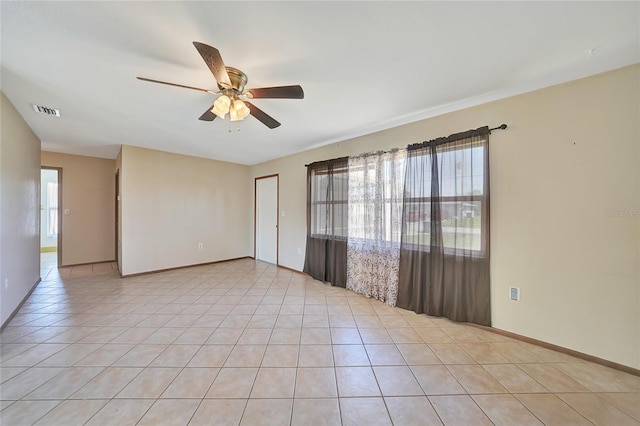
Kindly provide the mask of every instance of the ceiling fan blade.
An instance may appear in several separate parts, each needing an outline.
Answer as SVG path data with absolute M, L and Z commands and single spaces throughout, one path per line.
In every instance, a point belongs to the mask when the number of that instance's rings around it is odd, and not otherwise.
M 230 89 L 232 86 L 225 66 L 219 51 L 215 48 L 199 42 L 192 42 L 196 48 L 220 85 Z
M 249 107 L 250 112 L 253 116 L 264 124 L 271 129 L 276 128 L 282 124 L 273 118 L 257 107 L 249 102 L 245 101 L 244 103 Z
M 285 86 L 261 88 L 255 88 L 245 91 L 244 95 L 251 99 L 264 98 L 275 98 L 298 99 L 303 99 L 304 95 L 303 88 L 299 85 L 294 85 L 290 86 Z
M 205 111 L 199 118 L 199 120 L 206 121 L 213 121 L 216 117 L 216 115 L 211 111 L 214 107 L 214 105 L 213 105 Z
M 216 92 L 206 89 L 190 86 L 179 84 L 173 83 L 157 80 L 141 77 L 137 77 L 137 79 L 150 82 L 163 84 L 173 86 L 195 90 L 202 91 L 207 93 L 216 94 Z

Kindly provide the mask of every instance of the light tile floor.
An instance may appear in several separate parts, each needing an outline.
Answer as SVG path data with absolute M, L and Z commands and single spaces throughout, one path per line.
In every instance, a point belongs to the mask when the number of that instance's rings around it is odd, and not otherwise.
M 249 259 L 122 279 L 113 272 L 95 272 L 84 267 L 84 275 L 60 274 L 53 267 L 0 336 L 0 424 L 5 425 L 100 425 L 221 424 L 312 425 L 416 425 L 421 424 L 476 425 L 491 424 L 526 425 L 615 425 L 640 424 L 640 378 L 466 325 L 402 310 L 267 264 Z
M 117 272 L 117 264 L 114 262 L 103 262 L 91 264 L 87 264 L 58 268 L 57 261 L 57 252 L 46 252 L 41 254 L 41 278 L 44 280 L 59 278 L 79 277 L 82 276 Z

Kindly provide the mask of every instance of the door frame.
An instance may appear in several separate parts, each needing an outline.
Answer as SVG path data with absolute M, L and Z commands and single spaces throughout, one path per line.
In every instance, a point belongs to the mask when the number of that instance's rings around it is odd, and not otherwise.
M 63 171 L 62 167 L 47 166 L 41 165 L 41 170 L 57 170 L 58 196 L 58 210 L 57 214 L 58 218 L 57 250 L 57 268 L 62 267 L 62 251 L 63 249 L 62 244 L 63 222 L 63 216 L 62 212 L 64 211 L 63 206 L 62 198 L 63 190 Z M 42 231 L 42 223 L 41 225 L 42 217 L 41 211 L 39 216 L 40 220 L 39 233 L 40 235 Z M 39 241 L 43 236 L 39 235 Z
M 257 190 L 258 180 L 271 178 L 276 177 L 276 266 L 279 266 L 279 217 L 280 217 L 279 210 L 279 174 L 275 173 L 277 174 L 273 174 L 257 177 L 254 178 L 254 251 L 253 256 L 256 261 L 257 259 Z
M 115 259 L 116 265 L 119 273 L 121 273 L 120 258 L 120 248 L 119 243 L 120 237 L 120 233 L 119 229 L 121 225 L 120 208 L 120 169 L 115 170 L 115 216 L 114 214 L 115 220 Z

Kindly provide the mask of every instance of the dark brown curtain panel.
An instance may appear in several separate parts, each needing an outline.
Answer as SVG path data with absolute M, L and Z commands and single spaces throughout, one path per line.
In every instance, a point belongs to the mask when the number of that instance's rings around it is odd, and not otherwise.
M 347 265 L 348 189 L 348 157 L 313 163 L 307 167 L 307 237 L 304 268 L 304 272 L 321 281 L 329 282 L 334 286 L 346 287 Z
M 490 297 L 489 238 L 489 127 L 483 128 L 408 146 L 403 209 L 397 306 L 429 315 L 446 317 L 456 321 L 469 322 L 491 326 Z

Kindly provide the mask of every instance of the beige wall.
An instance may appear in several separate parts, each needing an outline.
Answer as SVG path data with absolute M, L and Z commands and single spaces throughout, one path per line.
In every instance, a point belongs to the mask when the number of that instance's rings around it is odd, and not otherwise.
M 122 261 L 121 271 L 125 275 L 253 255 L 251 213 L 253 209 L 252 198 L 252 183 L 247 166 L 127 146 L 123 146 L 121 152 Z M 203 249 L 198 249 L 199 242 L 203 243 Z
M 99 158 L 42 151 L 41 166 L 62 167 L 62 246 L 62 265 L 72 265 L 115 260 L 115 183 L 114 176 L 115 160 Z M 65 214 L 68 209 L 70 214 Z
M 40 141 L 31 130 L 5 95 L 2 92 L 0 107 L 0 237 L 0 324 L 4 325 L 9 317 L 37 282 L 40 274 L 39 257 L 40 246 L 39 241 L 40 160 Z
M 251 172 L 253 177 L 276 173 L 280 174 L 280 209 L 287 213 L 280 220 L 280 264 L 300 271 L 305 255 L 297 255 L 297 248 L 305 248 L 306 163 L 374 150 L 401 146 L 485 125 L 496 126 L 504 122 L 510 126 L 507 130 L 493 132 L 491 137 L 492 315 L 494 327 L 538 339 L 640 369 L 640 167 L 639 140 L 640 66 L 636 65 L 611 72 L 437 117 L 253 166 Z M 521 301 L 514 302 L 508 299 L 508 286 L 521 287 Z M 612 217 L 609 212 L 622 212 L 623 217 Z

